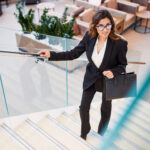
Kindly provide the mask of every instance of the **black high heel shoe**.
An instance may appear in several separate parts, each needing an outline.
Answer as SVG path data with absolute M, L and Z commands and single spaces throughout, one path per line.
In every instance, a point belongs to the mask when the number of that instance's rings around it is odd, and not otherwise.
M 85 140 L 86 140 L 87 136 L 87 134 L 85 135 L 81 135 L 80 137 Z

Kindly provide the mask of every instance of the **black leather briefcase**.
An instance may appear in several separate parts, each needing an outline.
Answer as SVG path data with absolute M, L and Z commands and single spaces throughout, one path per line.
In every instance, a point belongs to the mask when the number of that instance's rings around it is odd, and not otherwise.
M 133 72 L 129 73 L 126 73 L 118 75 L 111 79 L 109 79 L 106 77 L 104 77 L 103 92 L 103 93 L 106 98 L 106 100 L 110 100 L 114 99 L 130 97 L 136 97 L 137 91 L 137 78 L 135 73 Z

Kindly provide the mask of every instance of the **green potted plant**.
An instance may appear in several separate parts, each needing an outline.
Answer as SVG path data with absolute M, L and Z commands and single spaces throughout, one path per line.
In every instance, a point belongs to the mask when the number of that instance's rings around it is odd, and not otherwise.
M 68 21 L 67 20 L 67 12 L 68 8 L 65 9 L 63 15 L 62 19 L 61 19 L 56 16 L 49 16 L 47 15 L 48 11 L 48 9 L 44 9 L 43 13 L 39 21 L 41 23 L 39 24 L 35 24 L 33 23 L 34 15 L 34 10 L 30 9 L 27 14 L 24 14 L 24 9 L 25 3 L 24 1 L 22 2 L 18 2 L 16 5 L 17 12 L 15 13 L 14 13 L 24 32 L 29 32 L 35 31 L 34 36 L 35 34 L 36 39 L 42 39 L 46 38 L 46 35 L 57 36 L 59 37 L 70 38 L 75 35 L 72 29 L 73 25 L 73 24 L 75 20 L 74 18 Z
M 42 33 L 45 33 L 43 31 L 43 27 L 42 29 L 41 25 L 35 25 L 34 31 L 36 32 L 33 33 L 36 39 L 41 40 L 46 38 L 46 35 Z
M 24 11 L 25 1 L 21 1 L 21 2 L 16 3 L 16 10 L 18 11 L 13 14 L 16 16 L 16 17 L 21 26 L 24 33 L 29 33 L 33 31 L 35 26 L 33 22 L 34 16 L 34 10 L 30 9 L 27 14 L 24 14 Z
M 61 20 L 61 19 L 56 16 L 47 16 L 48 10 L 46 9 L 44 9 L 43 13 L 40 19 L 40 22 L 41 26 L 43 29 L 44 34 L 55 36 L 63 37 L 67 38 L 71 38 L 75 35 L 72 29 L 73 25 L 73 24 L 75 20 L 74 18 L 68 21 L 66 20 L 67 16 L 67 9 L 65 9 L 65 12 L 64 10 L 62 21 Z

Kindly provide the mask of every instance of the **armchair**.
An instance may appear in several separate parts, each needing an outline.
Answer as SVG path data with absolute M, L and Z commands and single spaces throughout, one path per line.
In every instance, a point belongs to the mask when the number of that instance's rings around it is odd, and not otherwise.
M 89 23 L 91 22 L 92 18 L 96 11 L 95 10 L 90 8 L 91 9 L 86 9 L 85 11 L 80 14 L 78 18 L 82 21 Z
M 83 35 L 85 32 L 86 31 L 88 30 L 90 22 L 91 22 L 92 18 L 92 17 L 95 13 L 97 11 L 92 9 L 88 9 L 86 10 L 79 15 L 78 20 L 80 20 L 80 22 L 78 22 L 78 24 L 80 28 L 80 33 Z M 124 18 L 119 17 L 116 15 L 114 15 L 113 18 L 115 22 L 115 25 L 116 33 L 120 34 L 123 30 L 124 20 Z M 101 9 L 106 9 L 105 7 L 101 7 Z
M 100 6 L 102 5 L 100 4 L 96 5 L 92 3 L 88 2 L 90 1 L 77 0 L 76 0 L 75 4 L 78 6 L 81 6 L 85 8 L 89 9 L 89 8 L 97 10 L 99 7 Z
M 123 30 L 127 29 L 130 26 L 135 22 L 136 14 L 137 10 L 138 12 L 139 4 L 131 3 L 126 1 L 116 0 L 108 0 L 104 2 L 105 6 L 105 7 L 109 8 L 110 11 L 112 15 L 113 15 L 118 13 L 119 15 L 122 11 L 124 14 L 124 25 Z
M 107 0 L 104 2 L 104 6 L 110 8 L 122 11 L 127 13 L 136 14 L 136 13 L 138 10 L 139 4 L 132 3 L 127 1 L 117 0 Z
M 138 4 L 140 5 L 138 9 L 138 11 L 143 11 L 147 9 L 148 5 L 148 0 L 126 0 L 126 1 Z
M 80 6 L 82 7 L 77 7 L 76 5 L 72 5 L 66 4 L 65 7 L 68 8 L 67 15 L 73 17 L 78 17 L 80 13 L 82 13 L 84 11 L 84 7 Z
M 85 8 L 93 8 L 94 10 L 95 5 L 91 4 L 87 1 L 80 0 L 76 0 L 75 2 L 76 6 L 79 6 L 77 7 L 81 6 Z
M 84 25 L 81 25 L 84 24 L 85 23 L 81 23 L 81 24 L 80 26 L 80 23 L 78 23 L 77 19 L 80 14 L 85 10 L 84 7 L 80 6 L 82 7 L 75 6 L 77 5 L 72 5 L 66 4 L 65 7 L 68 8 L 67 14 L 68 16 L 76 18 L 76 19 L 73 26 L 73 30 L 76 35 L 74 38 L 80 37 L 78 38 L 81 39 L 86 31 L 86 27 L 84 27 Z
M 136 3 L 137 3 L 143 6 L 147 6 L 148 4 L 148 0 L 130 0 L 131 2 Z
M 81 38 L 82 37 L 83 37 L 86 32 L 87 30 L 88 32 L 89 27 L 89 23 L 82 21 L 78 19 L 77 18 L 76 22 L 78 26 L 79 34 L 76 36 Z

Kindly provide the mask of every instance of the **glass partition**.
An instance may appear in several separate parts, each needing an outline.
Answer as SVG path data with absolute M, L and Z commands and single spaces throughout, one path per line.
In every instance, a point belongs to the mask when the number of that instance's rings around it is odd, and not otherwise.
M 44 111 L 56 108 L 60 108 L 65 107 L 68 103 L 68 92 L 67 71 L 66 66 L 68 69 L 70 64 L 66 62 L 58 62 L 54 61 L 48 62 L 46 59 L 34 57 L 24 57 L 27 55 L 15 55 L 7 53 L 0 53 L 0 71 L 3 81 L 6 98 L 8 109 L 10 116 L 25 114 L 36 112 Z M 64 51 L 68 50 L 67 47 L 67 40 L 64 38 L 50 36 L 33 33 L 23 33 L 22 31 L 18 31 L 0 28 L 0 51 L 20 52 L 22 53 L 27 52 L 32 53 L 36 53 L 40 50 L 44 49 L 57 51 Z M 2 107 L 1 111 L 5 111 L 6 109 L 2 92 L 2 89 L 1 92 L 1 107 Z M 6 113 L 1 113 L 1 118 L 6 117 Z M 77 44 L 72 42 L 69 47 L 70 48 L 72 44 Z
M 4 88 L 2 76 L 0 74 L 0 118 L 4 117 L 8 117 L 9 116 L 9 112 L 6 98 L 5 93 L 5 89 Z

